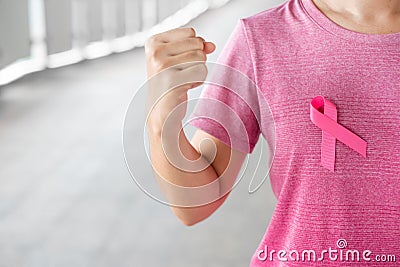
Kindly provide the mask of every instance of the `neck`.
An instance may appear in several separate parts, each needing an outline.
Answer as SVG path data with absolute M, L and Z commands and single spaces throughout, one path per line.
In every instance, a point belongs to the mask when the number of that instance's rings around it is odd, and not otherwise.
M 346 13 L 354 17 L 363 18 L 372 18 L 381 16 L 396 15 L 400 15 L 400 0 L 319 0 L 317 1 L 334 12 L 342 13 Z
M 382 34 L 400 32 L 400 0 L 313 0 L 314 4 L 329 18 L 343 27 L 358 32 L 374 34 Z

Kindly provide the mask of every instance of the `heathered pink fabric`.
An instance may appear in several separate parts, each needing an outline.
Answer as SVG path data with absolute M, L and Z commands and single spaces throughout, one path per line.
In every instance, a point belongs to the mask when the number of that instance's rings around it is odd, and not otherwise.
M 270 176 L 271 185 L 278 202 L 268 228 L 251 261 L 251 267 L 262 266 L 400 266 L 400 54 L 400 34 L 371 35 L 353 32 L 336 25 L 321 13 L 311 0 L 291 0 L 277 7 L 240 20 L 218 60 L 221 63 L 234 67 L 249 76 L 259 87 L 260 92 L 246 91 L 255 102 L 249 104 L 257 107 L 260 93 L 267 99 L 276 123 L 276 146 L 275 157 Z M 310 101 L 319 94 L 337 106 L 339 123 L 367 141 L 367 159 L 337 140 L 335 169 L 333 173 L 321 166 L 320 155 L 322 132 L 310 120 Z M 267 113 L 268 107 L 258 106 L 260 114 L 252 115 L 236 96 L 225 89 L 217 86 L 206 85 L 201 96 L 222 101 L 230 106 L 242 118 L 248 133 L 250 146 L 246 143 L 235 145 L 235 149 L 250 153 L 266 125 L 258 126 L 256 117 Z M 345 239 L 349 245 L 342 251 L 359 250 L 361 258 L 359 262 L 354 262 L 337 260 L 330 260 L 327 254 L 322 262 L 292 261 L 286 254 L 287 262 L 279 261 L 275 252 L 273 260 L 260 261 L 256 253 L 267 246 L 269 250 L 297 250 L 300 254 L 304 250 L 315 250 L 318 258 L 322 250 L 338 249 L 336 242 L 340 239 Z M 226 132 L 215 123 L 205 119 L 198 119 L 191 123 L 230 145 Z M 375 261 L 375 255 L 396 255 L 396 263 L 383 263 Z M 200 116 L 213 107 L 200 104 L 193 114 Z M 370 262 L 363 261 L 362 254 L 364 250 L 372 251 Z M 227 116 L 228 124 L 238 124 Z M 244 133 L 230 133 L 234 138 Z

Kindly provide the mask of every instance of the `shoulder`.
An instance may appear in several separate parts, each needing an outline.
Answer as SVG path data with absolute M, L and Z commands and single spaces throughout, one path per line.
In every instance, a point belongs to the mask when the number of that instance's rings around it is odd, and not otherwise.
M 274 20 L 272 21 L 278 20 L 284 15 L 285 11 L 292 0 L 288 0 L 279 5 L 260 12 L 247 17 L 241 19 L 241 20 L 247 22 L 245 23 L 252 24 L 267 23 L 272 20 Z
M 293 31 L 294 28 L 298 28 L 300 24 L 305 21 L 306 16 L 302 4 L 301 0 L 288 0 L 277 6 L 263 11 L 255 14 L 248 17 L 242 18 L 240 20 L 247 35 L 257 36 L 257 39 L 265 37 L 269 34 L 278 33 L 282 34 Z

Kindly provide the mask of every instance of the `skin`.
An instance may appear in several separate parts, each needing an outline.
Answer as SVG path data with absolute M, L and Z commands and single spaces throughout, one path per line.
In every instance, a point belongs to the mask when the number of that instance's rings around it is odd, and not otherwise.
M 337 24 L 347 29 L 357 32 L 369 34 L 387 34 L 400 32 L 400 0 L 313 0 L 314 4 L 330 19 Z
M 181 129 L 182 125 L 182 120 L 186 112 L 185 107 L 168 119 L 168 114 L 187 99 L 187 91 L 200 85 L 207 75 L 207 69 L 205 65 L 207 55 L 215 51 L 215 44 L 205 41 L 202 37 L 196 36 L 195 30 L 191 28 L 178 28 L 152 36 L 146 41 L 145 48 L 148 78 L 162 76 L 149 84 L 148 100 L 149 111 L 147 126 L 149 134 L 150 151 L 153 170 L 162 191 L 170 202 L 175 203 L 179 197 L 190 200 L 192 194 L 186 194 L 169 187 L 168 183 L 189 187 L 193 187 L 211 184 L 216 185 L 209 189 L 211 197 L 205 196 L 205 199 L 211 199 L 216 200 L 203 205 L 194 207 L 189 205 L 183 207 L 171 206 L 172 211 L 183 224 L 188 226 L 193 225 L 207 218 L 221 206 L 226 199 L 229 193 L 223 194 L 234 182 L 245 159 L 246 154 L 234 150 L 217 139 L 202 131 L 198 130 L 190 142 Z M 316 6 L 328 17 L 334 22 L 343 27 L 353 31 L 370 34 L 384 34 L 400 32 L 400 0 L 313 0 Z M 185 164 L 185 159 L 194 161 L 190 166 L 199 170 L 194 172 L 183 170 L 170 162 L 169 158 L 178 158 L 174 163 Z M 176 86 L 186 79 L 188 81 L 197 81 Z M 191 61 L 190 64 L 176 66 L 174 65 Z M 183 156 L 175 153 L 178 146 Z M 209 142 L 202 142 L 209 139 L 214 143 L 215 147 Z M 168 89 L 174 87 L 173 91 Z M 161 100 L 156 102 L 162 96 Z
M 190 76 L 194 73 L 198 75 L 203 72 L 202 77 L 192 77 L 198 80 L 205 79 L 207 72 L 205 65 L 207 55 L 215 51 L 215 44 L 206 41 L 202 38 L 197 36 L 193 28 L 179 28 L 155 35 L 148 39 L 145 45 L 148 78 L 167 69 L 172 71 L 163 78 L 161 82 L 149 85 L 148 106 L 153 106 L 161 95 L 166 94 L 154 107 L 148 117 L 147 126 L 149 134 L 150 152 L 154 173 L 165 196 L 170 202 L 174 202 L 174 195 L 181 194 L 169 189 L 163 179 L 181 186 L 191 187 L 209 184 L 220 177 L 225 183 L 218 182 L 216 188 L 210 189 L 217 193 L 216 201 L 198 207 L 170 207 L 184 225 L 191 226 L 210 216 L 226 199 L 228 194 L 218 195 L 223 189 L 232 185 L 246 156 L 243 152 L 235 151 L 215 138 L 202 131 L 197 131 L 190 142 L 181 130 L 185 111 L 174 115 L 167 127 L 163 126 L 170 112 L 176 107 L 187 99 L 187 91 L 200 85 L 201 82 L 191 83 L 175 88 L 167 94 L 165 90 L 176 84 L 176 80 L 181 80 L 180 76 Z M 198 164 L 192 165 L 204 166 L 204 162 L 209 167 L 197 172 L 188 172 L 176 167 L 170 163 L 164 152 L 162 144 L 166 147 L 176 147 L 176 140 L 178 140 L 180 150 L 186 159 L 193 160 L 198 160 Z M 170 67 L 180 63 L 197 61 L 189 66 L 180 66 L 172 70 Z M 212 140 L 215 144 L 216 150 L 207 142 L 201 143 L 205 139 Z M 185 198 L 191 198 L 189 193 Z M 162 136 L 166 137 L 162 143 Z

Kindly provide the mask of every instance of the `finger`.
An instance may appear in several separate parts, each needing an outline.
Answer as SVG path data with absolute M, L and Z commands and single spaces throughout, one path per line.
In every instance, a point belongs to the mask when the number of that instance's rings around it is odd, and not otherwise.
M 210 42 L 205 42 L 204 45 L 204 49 L 203 49 L 206 54 L 209 54 L 214 52 L 216 48 L 216 45 L 214 43 Z
M 205 62 L 207 58 L 206 55 L 203 50 L 192 50 L 173 56 L 171 56 L 168 64 L 167 64 L 170 68 L 170 66 L 174 66 L 180 68 L 185 68 L 190 65 L 191 62 Z M 175 66 L 181 64 L 185 66 Z
M 152 36 L 153 40 L 160 43 L 166 43 L 184 39 L 186 38 L 195 37 L 196 33 L 194 29 L 192 28 L 178 28 L 157 34 Z
M 171 42 L 167 45 L 166 46 L 167 51 L 166 51 L 169 56 L 173 56 L 193 50 L 202 50 L 204 49 L 204 45 L 203 38 L 199 37 L 190 37 L 192 38 L 188 38 L 181 40 Z
M 173 67 L 171 67 L 171 70 L 177 71 L 181 71 L 191 67 L 195 65 L 202 64 L 204 65 L 206 63 L 203 61 L 188 61 L 190 62 L 186 62 L 173 65 Z

